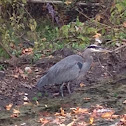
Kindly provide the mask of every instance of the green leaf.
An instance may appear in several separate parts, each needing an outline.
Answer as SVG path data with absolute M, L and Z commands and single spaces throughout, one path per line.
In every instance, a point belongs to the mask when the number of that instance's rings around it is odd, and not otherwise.
M 37 101 L 39 99 L 37 97 L 33 97 L 32 99 L 33 101 Z
M 30 26 L 31 31 L 35 31 L 37 26 L 37 24 L 35 20 L 36 19 L 30 19 L 29 24 L 29 28 Z
M 115 5 L 119 12 L 122 12 L 123 8 L 124 10 L 124 5 L 120 3 L 119 3 Z
M 22 1 L 25 5 L 27 2 L 26 0 L 22 0 Z
M 68 38 L 69 28 L 69 26 L 68 25 L 64 25 L 61 29 L 63 34 L 66 38 Z
M 42 93 L 40 92 L 37 94 L 40 98 L 42 95 Z
M 89 38 L 82 35 L 78 35 L 80 36 L 76 37 L 84 42 L 89 42 L 90 39 Z
M 86 33 L 89 34 L 98 32 L 97 31 L 97 29 L 92 27 L 91 27 L 87 28 L 87 29 Z

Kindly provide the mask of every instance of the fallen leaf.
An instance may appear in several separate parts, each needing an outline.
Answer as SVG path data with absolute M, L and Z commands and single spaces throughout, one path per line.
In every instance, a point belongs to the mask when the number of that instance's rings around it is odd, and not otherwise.
M 6 106 L 6 110 L 10 110 L 12 108 L 13 104 L 12 103 Z
M 49 56 L 47 57 L 49 58 L 53 58 L 55 57 L 51 55 Z
M 76 108 L 71 108 L 73 113 L 77 114 L 84 113 L 82 114 L 87 113 L 88 113 L 88 109 L 84 108 L 80 108 L 78 107 Z
M 123 104 L 126 104 L 126 100 L 125 101 L 124 99 Z
M 16 114 L 20 114 L 20 111 L 16 109 L 13 109 L 13 113 Z
M 107 119 L 111 118 L 114 113 L 115 112 L 110 111 L 112 112 L 107 112 L 102 114 L 101 117 L 103 118 L 107 118 Z
M 101 34 L 99 33 L 97 33 L 92 37 L 96 38 L 100 38 L 101 36 Z
M 13 114 L 10 116 L 14 118 L 14 117 L 18 117 L 20 113 L 20 111 L 15 109 L 13 109 Z
M 112 119 L 116 119 L 120 117 L 120 115 L 112 115 L 112 117 L 111 115 Z
M 28 55 L 33 54 L 33 48 L 27 48 L 22 50 L 22 54 L 27 54 Z
M 65 112 L 64 111 L 62 108 L 62 106 L 60 109 L 60 113 L 56 113 L 55 116 L 66 116 Z
M 61 113 L 61 115 L 63 116 L 67 115 L 63 112 L 65 111 L 61 108 L 60 107 Z
M 67 5 L 71 4 L 72 2 L 68 0 L 66 0 L 64 3 Z
M 121 124 L 121 126 L 125 126 L 126 124 L 126 114 L 125 114 L 123 115 L 122 116 L 120 120 Z
M 126 29 L 126 21 L 124 22 L 123 23 L 123 27 L 125 27 Z
M 15 49 L 15 47 L 14 43 L 10 43 L 10 47 L 14 49 Z
M 22 69 L 19 68 L 18 71 L 21 75 L 22 74 L 24 73 Z
M 92 117 L 90 117 L 89 121 L 91 122 L 88 122 L 92 125 L 94 121 L 94 118 Z
M 19 79 L 19 74 L 16 74 L 12 76 L 17 79 L 18 77 Z
M 85 84 L 84 83 L 80 83 L 80 86 L 81 88 L 85 86 Z
M 46 41 L 46 38 L 43 38 L 40 40 L 45 41 Z
M 49 122 L 49 120 L 42 118 L 40 118 L 38 122 L 42 123 L 42 125 L 40 126 L 43 126 Z

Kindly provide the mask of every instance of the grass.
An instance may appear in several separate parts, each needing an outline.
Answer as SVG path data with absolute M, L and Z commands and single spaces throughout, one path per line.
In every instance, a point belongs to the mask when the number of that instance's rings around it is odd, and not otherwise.
M 8 59 L 9 57 L 9 56 L 2 48 L 1 46 L 0 48 L 0 58 L 4 58 Z

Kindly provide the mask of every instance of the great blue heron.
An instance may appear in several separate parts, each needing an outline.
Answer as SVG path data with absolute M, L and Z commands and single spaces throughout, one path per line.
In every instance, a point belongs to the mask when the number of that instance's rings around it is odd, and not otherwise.
M 82 54 L 81 56 L 79 55 L 71 55 L 65 58 L 58 62 L 54 65 L 48 70 L 47 74 L 46 74 L 40 78 L 40 79 L 37 83 L 37 87 L 40 91 L 44 85 L 53 84 L 62 84 L 60 88 L 61 94 L 63 97 L 63 87 L 66 82 L 68 82 L 67 88 L 69 93 L 71 93 L 69 85 L 69 82 L 76 79 L 84 76 L 90 68 L 93 61 L 93 56 L 92 58 L 93 52 L 107 52 L 107 50 L 106 49 L 102 49 L 100 46 L 94 45 L 89 45 Z

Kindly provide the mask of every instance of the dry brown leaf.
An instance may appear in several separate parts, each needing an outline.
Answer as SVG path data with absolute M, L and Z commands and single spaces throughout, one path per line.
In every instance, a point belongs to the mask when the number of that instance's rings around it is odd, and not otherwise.
M 22 54 L 27 54 L 28 55 L 33 54 L 33 48 L 27 48 L 22 50 Z
M 120 117 L 120 115 L 112 115 L 112 117 L 111 115 L 112 119 L 116 119 Z
M 45 41 L 46 41 L 46 38 L 43 38 L 40 40 Z
M 20 114 L 20 111 L 16 109 L 13 109 L 13 113 L 16 114 Z
M 17 79 L 18 77 L 19 79 L 19 74 L 16 74 L 12 76 Z
M 18 71 L 21 75 L 22 74 L 24 73 L 22 69 L 19 68 Z
M 81 88 L 85 86 L 85 84 L 84 83 L 80 83 L 80 86 Z
M 125 27 L 126 29 L 126 21 L 124 22 L 123 23 L 123 27 Z
M 62 117 L 63 116 L 65 116 L 66 115 L 63 109 L 62 110 L 62 106 L 60 109 Z
M 13 104 L 12 103 L 6 106 L 6 110 L 10 110 L 12 108 Z
M 60 113 L 55 113 L 55 116 L 66 116 L 66 115 L 63 109 L 62 110 L 62 106 L 60 109 Z
M 20 113 L 20 111 L 15 109 L 13 109 L 13 115 L 12 113 L 11 117 L 18 117 Z
M 40 118 L 38 122 L 42 123 L 42 125 L 40 126 L 43 126 L 49 122 L 49 120 L 42 118 Z
M 109 112 L 104 113 L 100 116 L 103 118 L 107 118 L 107 119 L 111 118 L 114 113 L 115 112 L 111 111 Z
M 91 116 L 89 120 L 90 122 L 88 123 L 92 125 L 94 121 L 94 118 L 92 117 Z
M 95 17 L 95 20 L 98 21 L 99 21 L 103 18 L 101 14 L 97 14 Z
M 14 49 L 15 47 L 14 43 L 10 43 L 10 47 Z
M 82 108 L 76 107 L 78 108 L 74 108 L 72 109 L 71 107 L 73 113 L 77 114 L 84 113 L 82 114 L 87 113 L 88 113 L 88 109 L 84 108 Z
M 55 57 L 51 55 L 49 56 L 47 57 L 49 58 L 53 58 Z
M 55 116 L 60 116 L 62 114 L 57 112 L 56 111 Z
M 100 38 L 101 36 L 101 34 L 99 33 L 97 33 L 92 37 L 96 38 Z
M 120 120 L 120 121 L 122 125 L 120 126 L 125 126 L 126 124 L 126 114 L 124 114 L 124 116 L 123 114 Z
M 71 4 L 72 2 L 70 0 L 66 0 L 64 3 L 67 5 Z

